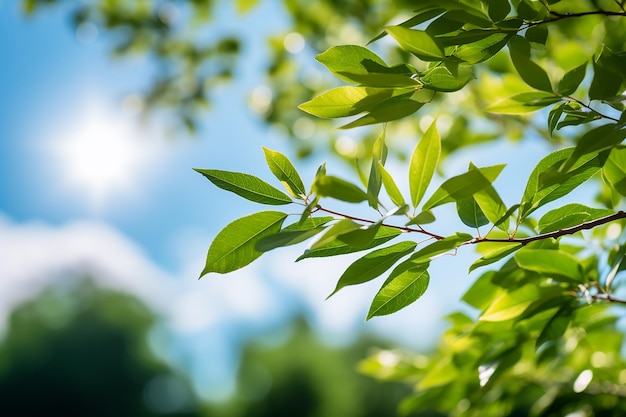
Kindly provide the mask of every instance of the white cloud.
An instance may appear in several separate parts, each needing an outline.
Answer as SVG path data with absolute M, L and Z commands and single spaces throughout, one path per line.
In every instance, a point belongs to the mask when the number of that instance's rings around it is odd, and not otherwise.
M 37 294 L 42 288 L 71 278 L 77 274 L 91 274 L 102 286 L 127 292 L 143 300 L 165 319 L 172 340 L 160 336 L 151 342 L 170 360 L 194 369 L 221 369 L 220 373 L 211 375 L 210 381 L 199 372 L 191 373 L 197 383 L 224 384 L 232 386 L 239 344 L 251 337 L 256 337 L 273 330 L 298 311 L 307 313 L 317 329 L 331 341 L 348 342 L 360 331 L 374 332 L 413 346 L 427 346 L 439 329 L 441 315 L 450 310 L 445 304 L 458 300 L 458 291 L 450 295 L 449 282 L 431 286 L 432 291 L 417 303 L 390 317 L 376 318 L 365 324 L 365 319 L 372 297 L 376 294 L 381 280 L 346 288 L 326 301 L 342 272 L 360 254 L 293 262 L 304 247 L 293 247 L 271 252 L 255 263 L 228 275 L 209 275 L 198 281 L 197 276 L 205 255 L 209 237 L 193 236 L 193 245 L 183 238 L 180 243 L 184 248 L 180 272 L 175 275 L 166 272 L 151 260 L 139 245 L 106 223 L 95 221 L 74 221 L 57 226 L 36 222 L 16 223 L 0 214 L 0 332 L 12 308 Z M 210 350 L 224 353 L 228 358 L 205 352 L 200 346 L 213 346 Z M 232 365 L 211 367 L 213 362 Z

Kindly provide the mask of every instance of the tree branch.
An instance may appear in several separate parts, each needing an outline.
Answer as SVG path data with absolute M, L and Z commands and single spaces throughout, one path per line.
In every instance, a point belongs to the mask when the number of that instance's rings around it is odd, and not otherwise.
M 476 238 L 466 243 L 469 244 L 474 244 L 484 242 L 518 243 L 525 245 L 534 241 L 560 237 L 573 234 L 583 230 L 591 229 L 597 226 L 612 222 L 613 221 L 626 218 L 626 212 L 619 211 L 611 215 L 575 226 L 551 232 L 528 237 L 522 238 Z

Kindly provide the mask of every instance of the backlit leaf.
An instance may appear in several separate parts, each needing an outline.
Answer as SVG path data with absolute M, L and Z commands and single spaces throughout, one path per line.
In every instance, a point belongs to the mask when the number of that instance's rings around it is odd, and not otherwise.
M 626 149 L 622 148 L 616 148 L 612 149 L 606 162 L 602 168 L 602 172 L 604 177 L 613 188 L 622 195 L 626 195 Z
M 519 267 L 527 270 L 536 272 L 557 279 L 561 277 L 577 282 L 584 282 L 584 277 L 582 267 L 576 257 L 566 252 L 559 250 L 533 249 L 526 248 L 517 252 L 514 257 Z
M 279 152 L 268 149 L 263 146 L 263 149 L 268 166 L 277 179 L 281 182 L 292 196 L 298 198 L 306 197 L 306 191 L 303 182 L 294 166 L 293 165 L 286 156 Z
M 227 273 L 242 268 L 261 256 L 263 252 L 256 250 L 256 244 L 263 238 L 278 232 L 288 214 L 272 211 L 265 211 L 241 218 L 232 222 L 219 232 L 213 241 L 208 251 L 205 267 L 201 273 L 201 277 L 210 272 Z
M 380 103 L 369 110 L 369 113 L 358 119 L 339 128 L 346 129 L 373 124 L 387 122 L 403 118 L 412 114 L 419 110 L 423 105 L 425 104 L 414 100 L 405 98 L 393 98 Z
M 428 264 L 416 264 L 409 260 L 400 264 L 392 271 L 390 275 L 374 298 L 369 310 L 367 317 L 368 320 L 374 317 L 393 313 L 411 304 L 421 297 L 425 292 L 429 283 Z
M 493 322 L 498 322 L 513 319 L 521 315 L 529 305 L 539 297 L 539 289 L 534 285 L 526 285 L 512 291 L 503 291 L 494 301 L 480 317 L 480 321 Z
M 422 248 L 412 255 L 410 259 L 416 263 L 424 263 L 429 261 L 439 255 L 450 252 L 454 250 L 463 243 L 472 239 L 472 235 L 457 232 L 457 233 L 440 240 L 438 240 Z
M 497 165 L 489 167 L 473 169 L 463 174 L 451 178 L 445 181 L 433 194 L 430 198 L 424 205 L 423 210 L 427 210 L 443 204 L 468 198 L 472 196 L 477 192 L 490 185 L 497 177 L 504 167 L 504 165 Z
M 436 122 L 433 122 L 422 137 L 415 149 L 411 157 L 409 169 L 409 181 L 412 205 L 417 207 L 424 195 L 433 177 L 441 152 L 441 139 L 436 126 Z
M 315 116 L 323 118 L 338 118 L 352 116 L 370 110 L 378 104 L 392 97 L 395 92 L 391 89 L 387 89 L 353 86 L 342 86 L 327 91 L 312 99 L 300 105 L 299 108 L 304 111 Z
M 585 76 L 586 72 L 586 63 L 567 72 L 563 77 L 559 83 L 557 89 L 558 93 L 566 96 L 572 94 L 576 91 L 583 80 Z
M 382 179 L 383 184 L 388 195 L 392 202 L 397 206 L 402 206 L 406 204 L 404 198 L 391 175 L 384 167 L 380 161 L 378 161 L 378 168 L 380 172 Z
M 209 169 L 193 169 L 203 175 L 216 186 L 225 190 L 230 191 L 246 199 L 263 204 L 274 205 L 281 205 L 293 203 L 290 197 L 262 180 L 252 175 L 242 173 Z
M 538 224 L 540 233 L 546 233 L 571 227 L 613 214 L 613 210 L 592 208 L 576 203 L 572 203 L 548 212 L 539 220 Z
M 416 246 L 416 242 L 401 242 L 391 246 L 373 251 L 351 264 L 340 278 L 334 291 L 329 297 L 333 295 L 342 288 L 346 286 L 360 284 L 371 280 L 379 276 L 390 268 L 394 264 L 402 258 L 410 254 Z
M 510 254 L 524 247 L 519 243 L 511 243 L 499 243 L 490 249 L 485 251 L 481 251 L 482 257 L 477 260 L 470 265 L 469 272 L 471 272 L 480 267 L 488 265 L 496 262 L 504 258 Z M 488 245 L 486 243 L 480 245 Z
M 510 114 L 523 114 L 536 111 L 544 108 L 562 100 L 562 98 L 553 94 L 541 92 L 524 92 L 501 100 L 487 107 L 486 110 L 491 113 Z
M 308 249 L 299 257 L 295 260 L 298 261 L 308 258 L 327 257 L 356 252 L 378 246 L 398 236 L 402 233 L 400 229 L 382 226 L 377 232 L 374 238 L 366 248 L 355 248 L 344 242 L 337 240 L 330 241 L 329 243 L 319 246 L 314 249 Z
M 431 36 L 425 31 L 409 29 L 399 26 L 392 26 L 385 29 L 398 43 L 402 49 L 412 53 L 419 58 L 425 61 L 437 61 L 442 60 L 445 56 L 443 50 Z
M 473 197 L 469 197 L 469 198 L 457 201 L 456 203 L 457 211 L 459 217 L 464 224 L 469 227 L 477 228 L 486 224 L 490 222 L 489 221 L 481 209 L 478 205 Z
M 422 77 L 419 79 L 424 83 L 423 88 L 437 91 L 452 92 L 460 90 L 471 80 L 475 78 L 471 68 L 468 66 L 463 65 L 458 67 L 457 73 L 452 73 L 447 67 L 443 66 L 436 67 L 431 69 Z
M 327 215 L 326 217 L 321 217 L 307 218 L 303 223 L 298 222 L 286 227 L 277 233 L 263 238 L 258 241 L 256 245 L 256 250 L 263 252 L 267 252 L 276 248 L 288 246 L 303 242 L 319 233 L 325 229 L 325 224 L 335 219 Z
M 343 201 L 356 203 L 364 201 L 368 198 L 367 193 L 355 185 L 338 177 L 326 175 L 323 175 L 316 178 L 313 187 L 314 191 L 321 197 L 331 197 Z

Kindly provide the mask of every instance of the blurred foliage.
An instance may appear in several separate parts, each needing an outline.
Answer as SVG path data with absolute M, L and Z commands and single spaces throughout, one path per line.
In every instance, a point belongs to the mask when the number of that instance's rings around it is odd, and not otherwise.
M 50 289 L 14 310 L 9 319 L 7 332 L 2 336 L 0 346 L 0 415 L 11 416 L 138 416 L 154 416 L 166 414 L 173 416 L 199 416 L 197 401 L 187 381 L 154 356 L 147 346 L 147 335 L 156 318 L 142 303 L 130 296 L 96 288 L 89 280 L 80 284 Z
M 249 345 L 243 355 L 239 375 L 239 387 L 237 400 L 243 407 L 242 417 L 318 417 L 337 415 L 345 417 L 380 417 L 397 415 L 397 405 L 402 397 L 409 393 L 408 387 L 398 382 L 394 383 L 380 384 L 372 379 L 356 373 L 356 364 L 368 351 L 370 345 L 382 343 L 377 340 L 359 340 L 356 344 L 343 347 L 331 347 L 324 344 L 309 328 L 304 319 L 299 319 L 292 325 L 293 331 L 285 342 L 276 347 L 268 347 L 257 343 Z
M 101 416 L 166 416 L 275 417 L 320 417 L 339 414 L 345 417 L 377 417 L 396 415 L 398 402 L 411 391 L 401 382 L 381 384 L 356 372 L 356 362 L 366 355 L 369 344 L 381 342 L 371 339 L 340 347 L 329 347 L 309 328 L 304 318 L 295 321 L 285 342 L 268 346 L 252 341 L 244 349 L 239 370 L 237 393 L 225 403 L 201 403 L 184 375 L 170 367 L 156 357 L 148 345 L 148 333 L 159 320 L 141 301 L 129 295 L 99 288 L 90 279 L 47 289 L 38 296 L 15 309 L 10 316 L 7 330 L 0 340 L 0 416 L 59 416 L 78 415 Z

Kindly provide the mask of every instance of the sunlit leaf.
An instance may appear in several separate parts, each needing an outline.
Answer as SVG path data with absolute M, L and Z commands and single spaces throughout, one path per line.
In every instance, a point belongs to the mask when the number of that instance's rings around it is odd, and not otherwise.
M 612 149 L 606 162 L 602 168 L 602 174 L 609 184 L 618 192 L 622 195 L 626 195 L 626 149 L 622 148 L 616 148 Z
M 326 175 L 323 175 L 316 178 L 313 188 L 318 195 L 324 197 L 329 197 L 348 202 L 356 203 L 364 201 L 368 198 L 367 193 L 355 185 L 338 177 Z
M 515 260 L 520 267 L 526 270 L 533 271 L 557 279 L 561 277 L 577 282 L 584 282 L 585 280 L 582 267 L 576 257 L 566 252 L 559 250 L 531 249 L 526 248 L 517 252 L 514 256 Z
M 263 149 L 268 166 L 277 179 L 284 185 L 287 190 L 293 197 L 300 198 L 306 196 L 306 191 L 303 182 L 294 166 L 293 165 L 286 156 L 279 152 L 268 149 L 263 146 Z
M 328 244 L 336 240 L 340 235 L 353 231 L 358 230 L 361 226 L 361 225 L 351 220 L 347 219 L 342 219 L 337 222 L 325 231 L 325 233 L 311 246 L 310 250 L 315 250 Z
M 482 251 L 482 257 L 477 260 L 473 262 L 468 271 L 471 272 L 477 268 L 491 264 L 503 259 L 510 254 L 524 247 L 519 243 L 513 243 L 499 243 L 490 249 L 486 251 Z
M 472 235 L 457 232 L 457 233 L 440 240 L 438 240 L 422 248 L 412 255 L 410 260 L 416 263 L 425 263 L 438 256 L 445 253 L 448 253 L 454 250 L 463 243 L 472 239 Z
M 612 147 L 621 143 L 626 137 L 626 128 L 612 123 L 600 126 L 587 132 L 579 139 L 576 147 L 570 156 L 559 170 L 565 172 L 572 168 L 577 161 L 584 155 L 612 148 Z
M 473 169 L 463 174 L 451 178 L 445 181 L 433 194 L 430 198 L 424 205 L 423 210 L 427 210 L 440 205 L 455 201 L 463 200 L 472 196 L 477 192 L 490 185 L 497 177 L 504 167 L 504 165 L 497 165 L 489 167 Z
M 325 217 L 320 217 L 308 218 L 301 223 L 299 222 L 286 227 L 277 233 L 263 238 L 258 241 L 256 245 L 256 250 L 263 252 L 267 252 L 276 248 L 288 246 L 303 242 L 321 232 L 325 229 L 325 224 L 333 220 L 333 217 L 327 216 Z
M 401 119 L 414 113 L 420 109 L 424 104 L 415 100 L 404 98 L 393 98 L 380 103 L 368 111 L 369 113 L 354 121 L 340 127 L 342 129 L 346 129 L 373 124 L 381 123 Z
M 370 307 L 367 317 L 368 320 L 376 316 L 387 315 L 395 312 L 411 304 L 421 297 L 425 292 L 429 283 L 428 264 L 417 264 L 409 260 L 401 263 L 392 271 L 390 275 L 374 298 Z
M 409 225 L 426 224 L 434 222 L 436 219 L 432 212 L 429 210 L 425 210 L 427 211 L 423 211 L 412 218 L 406 225 L 409 226 Z
M 364 248 L 355 248 L 346 243 L 339 240 L 333 240 L 326 244 L 319 246 L 314 249 L 307 250 L 299 257 L 295 260 L 298 261 L 308 258 L 326 257 L 357 252 L 362 250 L 376 247 L 398 236 L 402 233 L 400 229 L 382 226 L 377 232 L 373 240 Z
M 244 217 L 234 221 L 221 230 L 212 242 L 207 255 L 206 264 L 200 276 L 213 272 L 226 273 L 242 268 L 261 256 L 263 252 L 256 250 L 256 244 L 263 238 L 278 232 L 288 214 L 272 211 L 266 211 Z
M 263 204 L 276 205 L 281 205 L 293 203 L 290 197 L 262 180 L 252 175 L 242 173 L 208 169 L 193 169 L 203 175 L 216 186 L 225 190 L 230 191 L 246 199 Z
M 316 59 L 323 64 L 340 79 L 347 82 L 352 82 L 361 83 L 354 80 L 353 75 L 366 75 L 372 72 L 374 68 L 387 68 L 386 64 L 380 57 L 370 50 L 364 47 L 356 45 L 339 45 L 330 48 L 321 54 L 317 55 Z
M 550 211 L 545 214 L 538 222 L 540 233 L 546 233 L 571 227 L 610 215 L 615 213 L 612 210 L 592 208 L 576 203 L 572 203 Z
M 487 107 L 486 110 L 491 113 L 510 114 L 523 114 L 533 112 L 544 108 L 562 100 L 562 97 L 552 94 L 541 92 L 524 92 L 501 100 Z
M 412 205 L 417 207 L 424 195 L 433 177 L 441 152 L 441 139 L 436 126 L 436 122 L 433 122 L 422 137 L 412 154 L 409 167 L 409 181 Z
M 380 161 L 378 161 L 378 167 L 382 180 L 384 186 L 387 194 L 393 203 L 397 206 L 401 206 L 405 205 L 405 201 L 403 196 L 391 175 L 384 167 Z
M 426 89 L 445 92 L 453 92 L 461 89 L 471 80 L 475 78 L 471 67 L 464 65 L 458 67 L 457 73 L 452 73 L 447 67 L 441 66 L 430 69 L 424 76 L 419 79 L 424 83 L 423 87 Z
M 367 184 L 367 192 L 369 205 L 374 209 L 378 209 L 379 195 L 383 183 L 382 174 L 380 167 L 384 165 L 387 155 L 387 147 L 385 143 L 385 133 L 383 129 L 383 133 L 378 138 L 374 144 L 372 151 L 372 159 L 369 176 Z
M 464 224 L 469 227 L 477 228 L 486 224 L 490 222 L 489 221 L 481 209 L 478 205 L 473 197 L 469 197 L 469 198 L 457 201 L 456 203 L 457 211 L 459 217 Z
M 379 276 L 390 268 L 394 264 L 402 258 L 410 254 L 416 246 L 416 242 L 401 242 L 391 246 L 373 251 L 351 264 L 340 278 L 335 289 L 329 297 L 333 295 L 342 288 L 346 286 L 360 284 L 371 280 Z
M 497 297 L 494 301 L 480 317 L 480 321 L 491 322 L 498 322 L 513 319 L 521 315 L 529 305 L 539 297 L 539 289 L 534 285 L 527 285 L 512 291 L 505 291 Z
M 323 93 L 309 101 L 299 105 L 300 109 L 315 116 L 323 118 L 338 118 L 352 116 L 370 110 L 378 104 L 392 97 L 394 93 L 393 89 L 388 89 L 354 86 L 342 86 L 330 90 Z
M 409 29 L 399 26 L 392 26 L 386 28 L 387 33 L 393 37 L 404 50 L 412 53 L 419 58 L 425 61 L 437 61 L 442 60 L 445 56 L 443 50 L 431 36 L 425 31 Z

